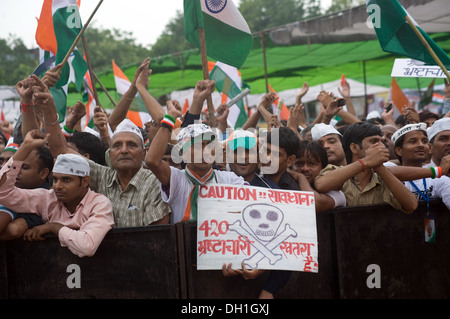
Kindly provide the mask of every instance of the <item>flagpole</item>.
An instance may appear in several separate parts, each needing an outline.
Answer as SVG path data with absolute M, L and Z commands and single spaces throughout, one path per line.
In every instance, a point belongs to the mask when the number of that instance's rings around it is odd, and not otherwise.
M 68 60 L 75 47 L 83 34 L 90 22 L 100 6 L 102 4 L 103 0 L 100 0 L 98 4 L 90 16 L 87 21 L 84 25 L 75 39 L 71 47 L 67 53 L 65 57 L 62 62 L 61 61 L 62 67 L 57 71 L 60 73 L 63 67 L 64 67 Z
M 261 41 L 263 57 L 264 71 L 265 85 L 266 89 L 266 93 L 268 93 L 269 92 L 268 83 L 267 64 L 266 59 L 266 53 L 265 36 L 265 32 L 261 32 Z
M 114 101 L 108 91 L 100 81 L 94 71 L 93 74 L 93 75 L 96 81 L 100 86 L 104 92 L 108 97 L 115 108 L 116 104 L 115 101 Z
M 87 47 L 87 43 L 86 39 L 84 35 L 82 35 L 82 40 L 84 49 L 85 57 L 86 55 L 86 60 L 88 67 L 88 71 L 90 75 L 90 77 L 92 88 L 92 92 L 94 96 L 96 103 L 103 111 L 105 111 L 99 100 L 97 91 L 96 87 L 96 83 L 93 75 L 93 71 L 91 63 L 89 56 Z
M 422 43 L 426 48 L 435 61 L 446 75 L 449 80 L 450 80 L 450 75 L 448 71 L 439 58 L 430 46 L 426 40 L 420 32 L 417 27 L 408 15 L 405 16 L 406 20 L 413 30 Z
M 205 80 L 209 80 L 209 74 L 208 67 L 207 54 L 205 38 L 204 29 L 198 29 L 199 37 L 199 41 L 201 57 L 203 75 L 203 79 Z M 208 111 L 209 117 L 210 127 L 216 127 L 214 112 L 215 114 L 211 95 L 208 95 L 207 100 Z

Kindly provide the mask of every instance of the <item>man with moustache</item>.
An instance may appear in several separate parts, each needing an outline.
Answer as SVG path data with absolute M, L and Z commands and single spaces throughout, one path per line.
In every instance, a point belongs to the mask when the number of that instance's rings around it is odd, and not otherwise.
M 332 126 L 327 124 L 322 123 L 318 123 L 313 126 L 311 130 L 312 140 L 314 141 L 318 141 L 319 143 L 326 151 L 328 159 L 328 163 L 337 166 L 343 166 L 347 164 L 344 150 L 342 146 L 342 134 L 338 131 Z
M 158 187 L 158 181 L 153 173 L 143 167 L 143 163 L 145 155 L 144 142 L 142 134 L 138 127 L 128 119 L 124 119 L 115 129 L 111 137 L 108 154 L 112 167 L 101 165 L 89 160 L 90 172 L 90 186 L 93 190 L 106 196 L 111 200 L 113 207 L 115 227 L 134 227 L 168 223 L 170 219 L 170 207 L 163 202 Z M 41 108 L 43 115 L 45 131 L 49 133 L 48 143 L 54 157 L 67 153 L 77 153 L 68 144 L 60 128 L 54 100 L 45 84 L 38 77 L 32 75 L 37 84 L 34 88 L 34 99 L 36 107 Z

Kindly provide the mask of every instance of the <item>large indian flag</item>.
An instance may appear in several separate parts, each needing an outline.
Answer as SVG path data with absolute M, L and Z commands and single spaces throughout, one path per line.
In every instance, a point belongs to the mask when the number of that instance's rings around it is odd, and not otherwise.
M 44 0 L 36 32 L 35 38 L 37 43 L 42 50 L 52 52 L 56 57 L 55 63 L 56 65 L 62 62 L 82 28 L 81 18 L 78 9 L 79 1 L 73 0 Z M 75 48 L 68 62 L 64 67 L 60 75 L 60 80 L 56 83 L 55 88 L 61 88 L 69 82 L 71 71 L 73 69 L 73 77 L 72 79 L 76 86 L 78 91 L 82 90 L 83 79 L 87 69 L 87 64 L 80 52 Z
M 210 71 L 210 79 L 215 81 L 215 86 L 218 91 L 222 93 L 222 103 L 227 103 L 231 99 L 238 95 L 242 92 L 242 81 L 240 72 L 237 68 L 221 62 L 212 63 L 209 63 Z M 247 116 L 244 101 L 240 100 L 235 104 L 229 107 L 228 121 L 233 128 L 240 128 L 247 120 Z
M 139 95 L 137 94 L 130 106 L 129 110 L 127 113 L 127 118 L 131 120 L 135 124 L 143 129 L 145 123 L 151 120 L 151 117 L 146 108 L 145 105 Z M 114 76 L 116 87 L 117 92 L 120 98 L 126 93 L 131 85 L 131 83 L 127 77 L 123 72 L 116 64 L 114 60 L 112 62 Z
M 187 40 L 199 48 L 200 46 L 199 34 L 198 29 L 204 30 L 207 55 L 211 58 L 239 68 L 243 65 L 253 45 L 253 38 L 250 30 L 244 18 L 231 0 L 184 0 L 185 35 Z
M 380 44 L 383 51 L 397 54 L 421 61 L 431 65 L 437 64 L 431 55 L 415 33 L 413 29 L 406 20 L 407 15 L 412 20 L 415 25 L 444 65 L 450 69 L 450 59 L 446 53 L 425 33 L 397 0 L 366 0 L 367 10 L 372 20 Z

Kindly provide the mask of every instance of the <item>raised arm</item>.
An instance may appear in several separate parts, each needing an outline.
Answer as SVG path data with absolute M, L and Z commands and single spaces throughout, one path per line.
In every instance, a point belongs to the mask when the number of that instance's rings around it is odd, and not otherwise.
M 94 109 L 94 116 L 93 120 L 94 124 L 97 128 L 100 136 L 100 139 L 107 145 L 111 144 L 110 143 L 110 137 L 108 127 L 108 118 L 106 113 L 98 106 L 97 105 Z
M 418 206 L 418 201 L 416 196 L 397 178 L 382 164 L 374 168 L 374 170 L 382 179 L 393 195 L 398 201 L 402 207 L 405 212 L 410 213 L 416 210 Z
M 21 130 L 23 138 L 29 131 L 40 128 L 40 124 L 38 121 L 35 110 L 35 107 L 33 103 L 33 91 L 32 87 L 36 84 L 32 77 L 28 77 L 16 83 L 16 89 L 20 97 L 20 111 L 22 115 L 22 119 Z
M 261 115 L 266 122 L 266 123 L 270 123 L 273 114 L 269 111 L 269 108 L 273 103 L 276 99 L 276 93 L 272 92 L 268 93 L 266 93 L 261 99 L 260 103 L 258 105 L 258 110 Z
M 77 153 L 68 146 L 66 139 L 62 133 L 59 122 L 59 118 L 57 113 L 55 104 L 53 98 L 46 85 L 35 75 L 32 75 L 37 85 L 33 86 L 33 100 L 36 107 L 40 107 L 43 115 L 43 121 L 45 130 L 49 135 L 48 140 L 48 144 L 53 156 L 56 157 L 60 154 L 69 153 Z
M 183 122 L 182 127 L 184 127 L 194 123 L 195 121 L 199 119 L 205 100 L 214 92 L 215 86 L 215 81 L 207 80 L 201 80 L 196 83 L 193 95 L 193 99 L 190 107 Z
M 26 159 L 33 150 L 45 144 L 47 141 L 48 136 L 44 133 L 38 129 L 29 131 L 24 139 L 24 140 L 19 148 L 13 156 L 13 160 L 20 162 L 25 161 Z M 6 180 L 6 176 L 4 174 L 0 180 L 0 188 L 4 184 Z
M 316 179 L 314 183 L 316 190 L 321 193 L 326 193 L 332 190 L 340 190 L 345 182 L 349 179 L 362 172 L 367 169 L 371 169 L 380 165 L 389 160 L 389 152 L 383 144 L 380 143 L 372 146 L 366 151 L 366 156 L 345 166 L 340 167 L 323 175 L 319 175 Z
M 138 91 L 136 86 L 136 82 L 141 72 L 146 68 L 148 69 L 149 63 L 149 58 L 145 59 L 136 71 L 132 82 L 129 88 L 121 98 L 111 113 L 108 120 L 112 131 L 114 131 L 117 126 L 125 119 L 130 106 L 136 95 Z
M 163 157 L 167 148 L 168 143 L 171 138 L 172 130 L 166 125 L 161 124 L 159 129 L 154 138 L 146 155 L 145 162 L 146 166 L 153 172 L 160 182 L 162 186 L 167 188 L 170 186 L 171 170 L 169 165 L 167 162 L 163 161 Z M 167 104 L 168 111 L 168 115 L 175 119 L 175 120 L 183 114 L 179 109 L 177 109 L 173 101 L 168 101 Z
M 243 130 L 246 130 L 250 128 L 256 128 L 260 119 L 261 116 L 259 111 L 257 108 L 256 111 L 252 113 L 242 127 Z
M 140 73 L 136 81 L 136 87 L 145 106 L 148 112 L 154 121 L 158 123 L 162 120 L 165 113 L 164 110 L 157 100 L 149 93 L 148 89 L 149 81 L 149 77 L 152 72 L 153 71 L 148 69 L 149 65 L 149 61 L 146 60 L 145 66 Z
M 299 125 L 300 126 L 304 128 L 306 127 L 305 117 L 304 112 L 304 107 L 302 103 L 300 103 L 290 108 L 289 112 L 289 116 L 287 122 L 287 127 L 293 131 L 299 138 L 301 140 L 303 139 L 301 135 L 298 130 Z
M 352 102 L 349 83 L 345 80 L 342 82 L 341 80 L 341 86 L 337 88 L 339 92 L 346 101 L 347 111 L 349 114 L 355 117 L 356 117 L 356 113 Z

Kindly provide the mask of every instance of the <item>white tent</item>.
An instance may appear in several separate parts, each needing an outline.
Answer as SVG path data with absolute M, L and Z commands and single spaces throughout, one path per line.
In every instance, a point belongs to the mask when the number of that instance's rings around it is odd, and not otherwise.
M 364 115 L 364 96 L 390 92 L 389 88 L 371 85 L 364 85 L 364 83 L 347 78 L 346 79 L 350 86 L 352 99 L 357 115 Z M 306 95 L 302 99 L 302 103 L 314 102 L 320 91 L 324 90 L 328 92 L 332 92 L 335 96 L 340 97 L 338 89 L 341 79 L 337 80 L 310 87 Z M 179 101 L 182 106 L 187 98 L 190 106 L 191 106 L 194 89 L 189 89 L 187 90 L 174 91 L 170 95 L 170 99 L 174 99 Z M 286 105 L 290 106 L 295 104 L 295 98 L 300 89 L 300 88 L 277 92 L 281 99 L 283 99 Z M 250 94 L 246 96 L 245 101 L 246 105 L 251 108 L 256 107 L 259 103 L 264 94 Z M 221 95 L 216 90 L 212 96 L 213 106 L 218 107 L 221 102 Z

